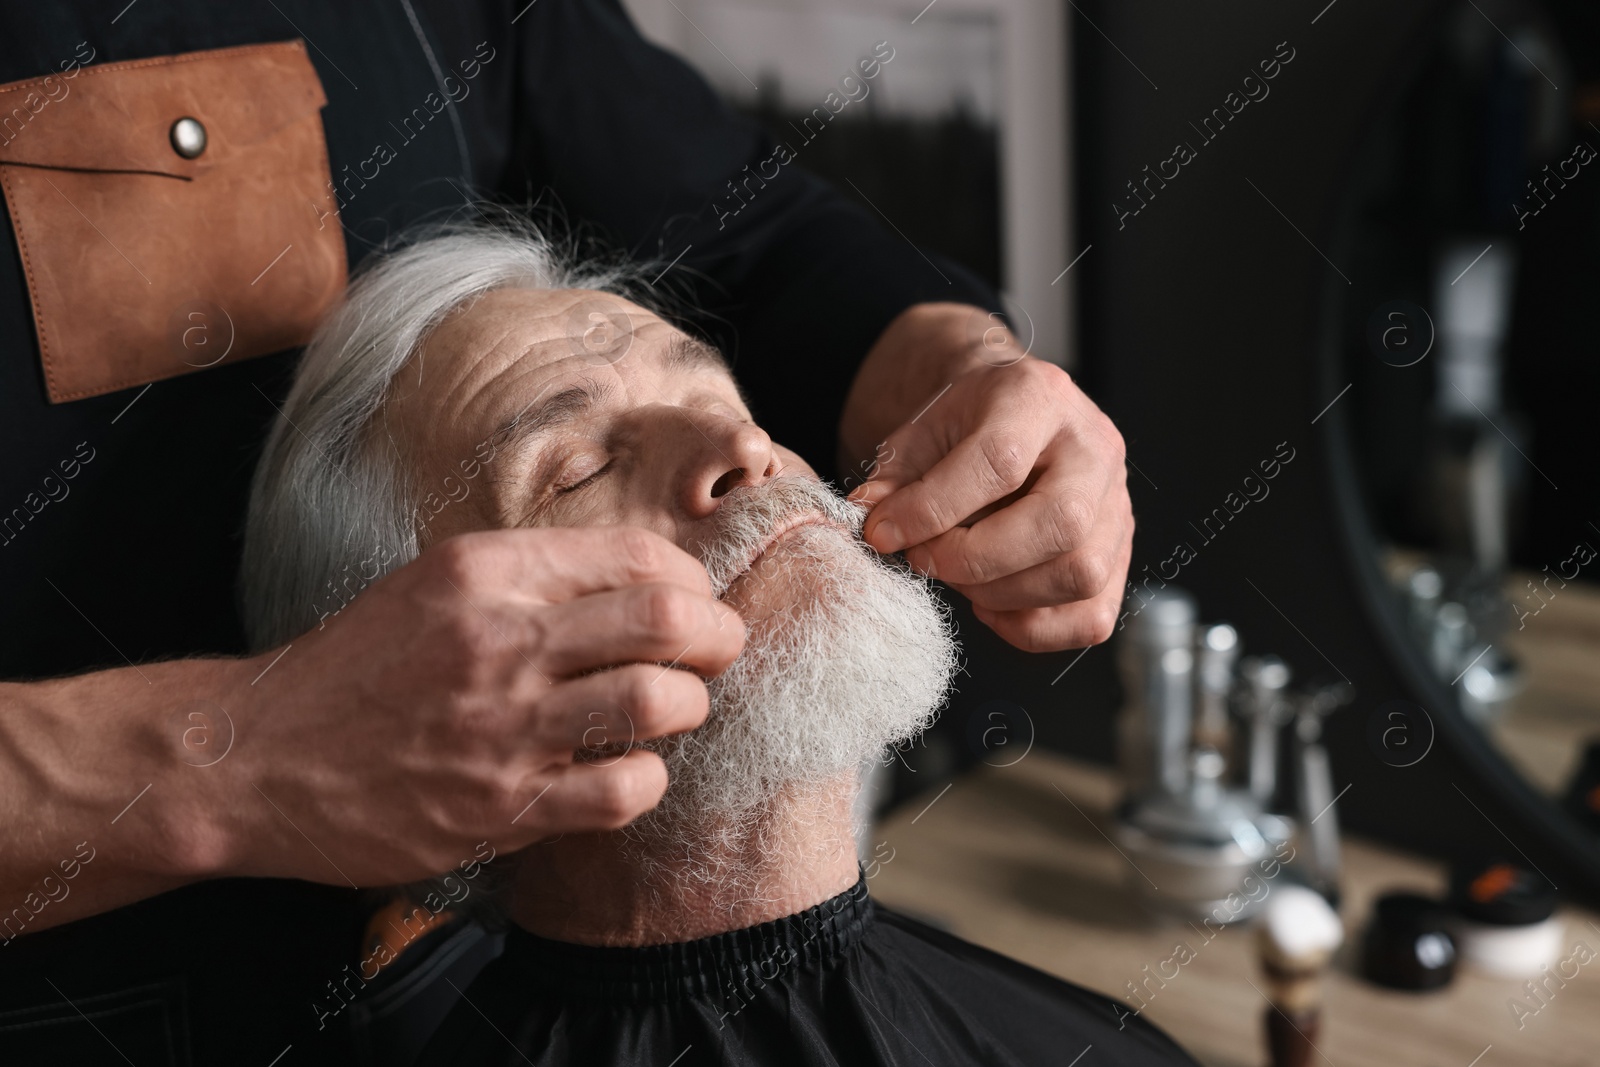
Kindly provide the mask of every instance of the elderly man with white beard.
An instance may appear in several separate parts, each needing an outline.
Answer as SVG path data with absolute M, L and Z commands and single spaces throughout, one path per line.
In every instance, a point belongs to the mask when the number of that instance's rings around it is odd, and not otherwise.
M 613 619 L 618 641 L 646 649 L 633 663 L 601 669 L 562 654 L 586 622 L 490 587 L 465 568 L 450 583 L 484 618 L 483 640 L 503 642 L 532 699 L 549 702 L 579 745 L 551 743 L 552 776 L 532 804 L 561 804 L 563 791 L 583 790 L 585 769 L 659 758 L 669 778 L 661 804 L 629 825 L 543 841 L 509 858 L 493 916 L 508 921 L 504 953 L 479 974 L 424 1052 L 421 1063 L 659 1064 L 1063 1063 L 1092 1045 L 1096 1064 L 1192 1063 L 1168 1038 L 1141 1020 L 1121 1022 L 1113 1002 L 899 916 L 871 900 L 856 858 L 852 820 L 860 769 L 928 726 L 944 701 L 959 659 L 946 611 L 924 578 L 862 539 L 868 505 L 843 499 L 754 422 L 721 355 L 643 306 L 639 276 L 626 267 L 575 263 L 528 227 L 457 227 L 421 239 L 366 268 L 308 349 L 256 476 L 246 541 L 242 604 L 256 645 L 268 649 L 347 609 L 428 612 L 427 598 L 378 575 L 429 551 L 503 529 L 571 529 L 592 538 L 632 529 L 629 552 L 674 561 L 646 611 Z M 675 587 L 714 597 L 685 647 L 649 646 L 659 616 L 693 610 Z M 705 724 L 661 722 L 671 691 L 705 678 Z M 424 641 L 376 651 L 397 675 L 451 650 Z M 573 577 L 571 595 L 609 596 Z M 537 564 L 561 573 L 555 554 Z

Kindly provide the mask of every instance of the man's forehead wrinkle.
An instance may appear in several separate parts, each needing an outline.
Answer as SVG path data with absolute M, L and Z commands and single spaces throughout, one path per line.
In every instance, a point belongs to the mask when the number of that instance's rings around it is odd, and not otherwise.
M 411 359 L 416 364 L 416 384 L 420 392 L 425 383 L 431 384 L 443 408 L 450 409 L 449 401 L 472 383 L 485 355 L 493 350 L 494 345 L 483 345 L 479 336 L 480 328 L 465 324 L 459 310 L 426 337 Z M 430 371 L 434 380 L 429 383 Z M 473 351 L 482 353 L 474 357 Z M 439 376 L 445 379 L 441 384 Z
M 430 404 L 432 415 L 427 421 L 439 430 L 447 426 L 456 427 L 461 424 L 470 424 L 470 414 L 476 402 L 488 392 L 502 375 L 494 372 L 487 379 L 483 379 L 484 362 L 482 358 L 464 360 L 457 355 L 458 366 L 455 373 L 450 375 L 443 388 L 437 392 L 437 401 Z
M 530 337 L 527 316 L 517 316 L 514 320 L 467 327 L 464 337 L 453 339 L 458 350 L 455 372 L 440 397 L 439 415 L 448 418 L 461 418 L 470 414 L 480 399 L 491 400 L 517 378 L 540 369 L 547 364 L 529 361 L 528 357 L 555 339 Z
M 483 437 L 473 435 L 475 426 L 482 427 L 494 410 L 496 397 L 517 392 L 516 379 L 557 363 L 566 346 L 548 348 L 561 340 L 558 328 L 567 300 L 530 302 L 526 305 L 508 306 L 492 292 L 478 295 L 456 307 L 422 338 L 407 365 L 393 378 L 385 408 L 395 401 L 406 414 L 405 438 L 414 438 L 416 461 L 427 464 L 430 454 L 470 448 Z

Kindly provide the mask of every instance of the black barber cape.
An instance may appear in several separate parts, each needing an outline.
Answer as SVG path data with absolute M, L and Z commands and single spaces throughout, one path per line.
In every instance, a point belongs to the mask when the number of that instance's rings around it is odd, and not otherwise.
M 955 1065 L 1068 1067 L 1089 1049 L 1085 1067 L 1158 1067 L 1195 1063 L 1169 1037 L 1114 1002 L 874 904 L 862 879 L 850 890 L 799 915 L 691 942 L 635 949 L 576 946 L 510 930 L 503 955 L 479 974 L 418 1061 L 423 1065 L 581 1067 L 831 1067 L 835 1065 Z
M 0 84 L 89 66 L 302 38 L 328 101 L 321 114 L 348 260 L 352 267 L 405 225 L 485 199 L 559 212 L 572 227 L 642 259 L 679 262 L 665 282 L 705 313 L 700 329 L 727 352 L 762 424 L 821 470 L 832 469 L 838 415 L 857 363 L 894 315 L 920 300 L 958 300 L 996 306 L 984 287 L 951 263 L 935 270 L 915 248 L 796 165 L 785 166 L 737 216 L 717 218 L 730 181 L 774 154 L 771 140 L 733 112 L 683 63 L 643 41 L 615 0 L 228 0 L 0 1 Z M 233 589 L 249 475 L 293 371 L 295 352 L 266 356 L 64 403 L 49 403 L 20 255 L 8 217 L 0 223 L 0 517 L 14 520 L 0 534 L 0 680 L 20 681 L 173 657 L 242 652 Z M 244 880 L 196 885 L 96 918 L 0 941 L 0 1064 L 243 1064 L 353 1063 L 341 1040 L 348 1013 L 327 1017 L 328 989 L 358 957 L 363 917 L 357 896 L 330 866 L 326 885 Z M 68 96 L 0 127 L 18 145 L 75 102 Z M 74 119 L 108 124 L 78 140 L 87 152 L 116 141 L 128 118 L 112 109 Z M 142 815 L 137 805 L 117 823 L 114 809 L 88 847 L 103 850 Z M 85 256 L 118 255 L 87 224 L 81 234 Z M 173 776 L 215 773 L 174 760 Z M 61 857 L 72 858 L 79 841 L 61 841 Z

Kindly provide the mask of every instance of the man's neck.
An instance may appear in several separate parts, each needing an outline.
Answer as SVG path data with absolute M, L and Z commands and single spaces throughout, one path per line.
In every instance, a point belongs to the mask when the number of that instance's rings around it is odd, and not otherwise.
M 851 820 L 853 784 L 842 783 L 802 795 L 779 795 L 760 816 L 753 835 L 732 846 L 714 844 L 717 835 L 708 831 L 700 841 L 695 865 L 686 857 L 658 853 L 650 871 L 639 857 L 639 843 L 625 840 L 623 833 L 571 834 L 521 852 L 508 902 L 511 919 L 528 932 L 551 939 L 589 945 L 636 946 L 687 941 L 748 927 L 797 913 L 847 890 L 859 877 Z

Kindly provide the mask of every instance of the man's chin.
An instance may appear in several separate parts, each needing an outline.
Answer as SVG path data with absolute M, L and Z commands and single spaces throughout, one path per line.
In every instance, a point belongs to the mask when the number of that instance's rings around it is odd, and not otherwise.
M 796 590 L 776 590 L 770 584 L 755 580 L 747 581 L 741 579 L 728 589 L 721 601 L 737 612 L 748 628 L 753 629 L 759 628 L 781 616 L 789 614 L 809 601 L 809 597 Z
M 836 538 L 843 546 L 852 536 L 840 527 L 820 524 L 807 524 L 783 536 L 758 557 L 754 563 L 729 584 L 720 600 L 736 611 L 748 626 L 756 627 L 777 617 L 787 615 L 816 601 L 819 589 L 818 575 L 808 573 L 817 563 L 818 549 Z

